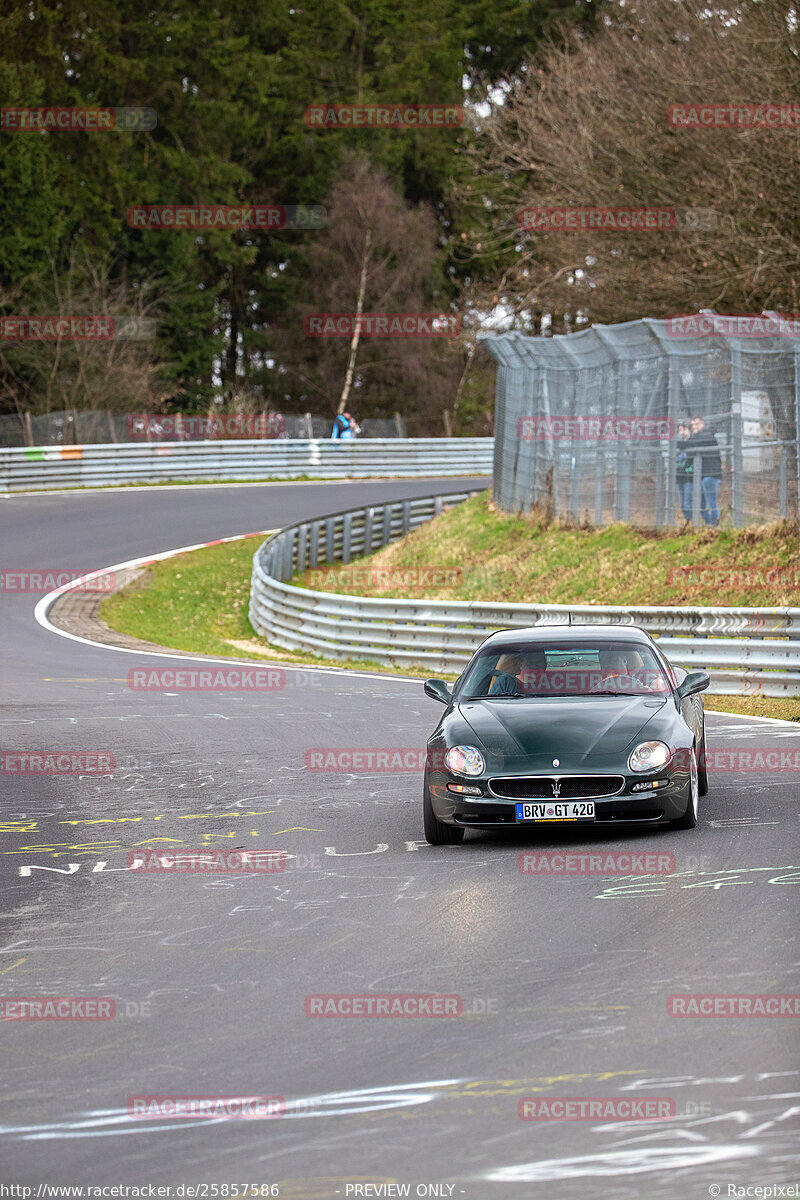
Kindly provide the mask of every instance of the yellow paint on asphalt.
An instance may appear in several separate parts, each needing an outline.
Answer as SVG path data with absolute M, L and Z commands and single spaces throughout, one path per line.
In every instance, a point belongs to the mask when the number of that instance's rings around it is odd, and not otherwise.
M 8 973 L 28 960 L 24 957 L 18 960 L 14 963 L 0 971 L 0 976 Z
M 280 834 L 297 831 L 304 831 L 323 832 L 324 830 L 320 828 L 302 827 L 293 827 L 280 831 L 276 831 L 270 836 L 277 836 Z
M 604 1072 L 567 1074 L 554 1076 L 534 1077 L 524 1080 L 473 1081 L 466 1084 L 443 1089 L 449 1094 L 466 1097 L 483 1096 L 511 1095 L 541 1087 L 551 1086 L 557 1083 L 574 1083 L 586 1081 L 600 1082 L 622 1076 L 640 1076 L 646 1072 L 645 1067 L 637 1070 L 625 1070 Z

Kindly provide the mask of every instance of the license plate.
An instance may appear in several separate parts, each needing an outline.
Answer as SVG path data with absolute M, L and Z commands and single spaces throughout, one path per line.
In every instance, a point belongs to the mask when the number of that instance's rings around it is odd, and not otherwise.
M 571 801 L 569 802 L 546 802 L 542 803 L 526 802 L 516 802 L 516 821 L 568 821 L 595 820 L 595 809 L 593 801 Z

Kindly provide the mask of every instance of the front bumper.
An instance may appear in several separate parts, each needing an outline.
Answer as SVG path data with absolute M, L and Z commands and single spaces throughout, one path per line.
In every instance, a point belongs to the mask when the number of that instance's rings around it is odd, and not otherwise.
M 451 825 L 486 829 L 531 827 L 545 825 L 550 829 L 556 826 L 571 828 L 581 825 L 589 827 L 612 824 L 649 824 L 668 823 L 684 815 L 690 796 L 690 784 L 688 771 L 658 772 L 646 776 L 625 774 L 623 787 L 615 795 L 594 797 L 589 795 L 580 798 L 594 800 L 595 820 L 546 822 L 516 821 L 516 800 L 496 797 L 490 794 L 487 777 L 465 779 L 437 771 L 434 779 L 426 774 L 425 783 L 434 813 L 440 822 Z M 447 789 L 448 783 L 481 788 L 482 795 L 459 795 Z M 650 791 L 632 792 L 633 785 L 653 781 L 667 780 L 666 786 Z M 542 797 L 531 797 L 540 802 Z

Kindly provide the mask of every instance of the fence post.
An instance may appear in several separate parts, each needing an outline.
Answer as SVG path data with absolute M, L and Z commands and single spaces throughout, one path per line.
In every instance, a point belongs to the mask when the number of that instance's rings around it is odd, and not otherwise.
M 306 554 L 308 535 L 308 526 L 304 524 L 298 528 L 297 559 L 297 571 L 302 573 L 305 569 L 306 563 Z
M 291 579 L 293 572 L 293 559 L 296 530 L 290 529 L 285 539 L 284 548 L 282 577 L 282 581 L 286 581 Z
M 383 517 L 382 540 L 381 545 L 385 546 L 391 541 L 391 526 L 393 505 L 387 504 L 383 506 Z
M 319 543 L 320 521 L 312 521 L 310 527 L 309 560 L 309 566 L 315 569 L 318 565 L 319 557 Z
M 794 397 L 795 419 L 795 444 L 794 448 L 795 456 L 797 491 L 797 516 L 800 521 L 800 350 L 795 349 L 794 356 Z
M 780 447 L 779 470 L 779 515 L 784 520 L 788 515 L 788 473 L 787 448 L 785 444 L 781 443 Z
M 569 515 L 574 521 L 579 521 L 579 488 L 581 475 L 580 468 L 581 458 L 572 453 L 571 460 L 570 485 L 569 508 Z
M 330 564 L 334 561 L 335 547 L 335 530 L 333 517 L 326 518 L 326 548 L 325 552 L 326 556 L 325 561 Z
M 731 368 L 731 467 L 732 513 L 733 526 L 738 528 L 743 526 L 743 473 L 741 393 L 742 389 L 741 370 L 741 350 L 730 346 Z
M 365 509 L 364 526 L 364 546 L 363 551 L 364 555 L 369 555 L 372 551 L 372 534 L 373 518 L 374 510 L 372 506 Z
M 599 442 L 595 452 L 595 491 L 594 500 L 595 514 L 594 519 L 596 527 L 602 526 L 603 506 L 603 486 L 605 462 L 605 453 Z
M 669 432 L 668 455 L 665 474 L 664 509 L 664 525 L 673 526 L 677 514 L 675 506 L 677 445 L 678 437 L 678 416 L 681 384 L 678 366 L 673 357 L 668 350 L 668 428 Z
M 666 472 L 666 467 L 664 455 L 660 446 L 659 447 L 656 453 L 656 490 L 655 523 L 657 528 L 663 528 L 665 523 L 664 517 L 666 498 L 665 478 Z
M 692 521 L 695 526 L 699 526 L 701 522 L 701 484 L 702 462 L 702 451 L 695 451 L 691 454 L 692 464 Z
M 350 512 L 346 512 L 343 517 L 342 540 L 342 549 L 341 562 L 345 564 L 350 563 L 351 540 L 352 518 L 353 514 Z

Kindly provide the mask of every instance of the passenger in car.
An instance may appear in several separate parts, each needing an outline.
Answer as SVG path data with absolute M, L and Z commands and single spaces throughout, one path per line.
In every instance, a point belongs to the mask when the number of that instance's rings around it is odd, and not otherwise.
M 514 695 L 518 693 L 519 689 L 518 681 L 516 677 L 521 668 L 521 655 L 516 652 L 508 652 L 503 654 L 498 658 L 488 690 L 488 695 Z

